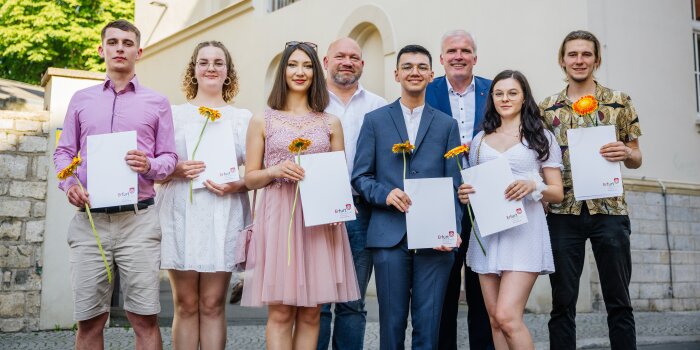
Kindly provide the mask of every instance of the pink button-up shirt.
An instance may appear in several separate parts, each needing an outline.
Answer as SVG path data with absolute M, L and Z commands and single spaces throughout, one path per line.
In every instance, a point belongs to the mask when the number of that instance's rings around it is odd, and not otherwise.
M 177 162 L 177 157 L 175 148 L 173 122 L 170 104 L 167 98 L 139 84 L 135 75 L 122 91 L 116 92 L 112 81 L 108 78 L 101 84 L 78 91 L 72 97 L 66 115 L 62 132 L 53 157 L 57 173 L 69 165 L 79 151 L 82 161 L 76 172 L 83 185 L 87 187 L 87 164 L 89 157 L 87 146 L 87 136 L 134 130 L 137 132 L 137 149 L 144 152 L 150 161 L 150 170 L 145 174 L 138 174 L 139 200 L 155 197 L 154 180 L 162 180 L 172 173 Z M 65 191 L 78 182 L 72 177 L 59 183 L 59 188 Z

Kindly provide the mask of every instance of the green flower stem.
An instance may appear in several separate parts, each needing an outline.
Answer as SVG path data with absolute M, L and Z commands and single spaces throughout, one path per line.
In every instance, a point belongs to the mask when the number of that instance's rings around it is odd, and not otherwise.
M 294 214 L 297 201 L 298 194 L 299 188 L 299 181 L 297 181 L 292 211 L 290 217 L 290 221 L 288 227 L 287 248 L 288 262 L 288 266 L 290 266 L 291 260 L 291 232 Z M 300 166 L 300 161 L 301 149 L 300 147 L 298 153 L 297 158 L 297 162 Z
M 108 277 L 108 281 L 111 285 L 112 279 L 111 270 L 108 265 L 99 235 L 96 230 L 89 206 L 86 202 L 85 204 L 86 212 L 88 216 L 91 227 L 93 232 L 104 264 L 107 272 Z M 77 175 L 73 174 L 78 184 L 83 192 L 86 192 L 82 184 Z
M 403 175 L 404 185 L 405 187 L 406 171 L 406 160 L 405 156 L 406 152 L 402 152 L 403 158 Z
M 471 223 L 471 227 L 470 234 L 473 233 L 481 249 L 485 257 L 486 253 L 482 243 L 475 230 L 474 221 L 471 209 L 471 204 L 468 203 L 467 206 L 469 218 Z M 459 160 L 459 156 L 456 157 L 458 167 L 461 173 L 462 169 Z
M 486 253 L 482 243 L 478 235 L 475 230 L 474 221 L 471 209 L 471 205 L 467 204 L 469 218 L 470 218 L 471 225 L 471 229 L 470 233 L 473 233 L 481 249 L 485 257 Z
M 195 155 L 202 138 L 205 129 L 207 125 L 210 118 L 208 116 L 205 121 L 204 125 L 201 131 L 196 145 L 193 151 L 192 156 L 190 160 L 194 160 Z M 190 180 L 189 189 L 189 195 L 190 203 L 193 203 L 193 180 Z

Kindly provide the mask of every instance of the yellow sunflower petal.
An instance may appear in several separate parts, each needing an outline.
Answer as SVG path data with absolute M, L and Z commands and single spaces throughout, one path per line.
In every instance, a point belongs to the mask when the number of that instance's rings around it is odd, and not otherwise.
M 593 95 L 586 95 L 577 100 L 572 106 L 573 111 L 577 114 L 582 116 L 590 114 L 594 112 L 598 107 L 598 102 Z

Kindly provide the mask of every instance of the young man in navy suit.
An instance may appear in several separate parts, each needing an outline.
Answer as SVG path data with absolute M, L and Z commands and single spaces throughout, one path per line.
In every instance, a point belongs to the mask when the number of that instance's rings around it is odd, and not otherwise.
M 427 86 L 426 103 L 453 117 L 458 123 L 461 144 L 469 144 L 473 136 L 480 132 L 486 100 L 491 83 L 491 80 L 473 75 L 473 66 L 477 63 L 476 44 L 472 35 L 462 29 L 445 33 L 442 39 L 440 61 L 445 71 L 445 76 L 437 78 Z M 445 296 L 440 327 L 440 350 L 457 350 L 457 317 L 462 265 L 465 266 L 465 287 L 468 309 L 469 344 L 471 349 L 494 349 L 489 320 L 480 287 L 478 275 L 465 265 L 465 255 L 468 247 L 471 225 L 466 208 L 463 208 L 462 229 L 461 234 L 463 242 L 458 251 L 450 276 Z M 464 167 L 468 166 L 465 159 Z
M 399 50 L 395 78 L 401 85 L 401 98 L 395 102 L 367 114 L 359 134 L 352 178 L 352 185 L 371 206 L 372 210 L 367 237 L 367 248 L 372 251 L 379 307 L 380 329 L 380 350 L 403 349 L 408 315 L 410 310 L 413 328 L 412 349 L 436 349 L 438 345 L 439 325 L 444 295 L 450 272 L 455 256 L 454 248 L 442 246 L 431 249 L 408 250 L 407 245 L 405 212 L 410 211 L 411 199 L 403 190 L 403 155 L 392 153 L 392 145 L 409 140 L 416 148 L 406 158 L 406 178 L 452 177 L 455 189 L 460 185 L 460 174 L 453 160 L 442 157 L 446 152 L 459 145 L 459 130 L 455 120 L 425 103 L 425 88 L 433 77 L 430 54 L 423 46 L 409 45 Z M 454 196 L 456 217 L 460 219 L 461 209 Z M 455 222 L 459 230 L 459 219 Z

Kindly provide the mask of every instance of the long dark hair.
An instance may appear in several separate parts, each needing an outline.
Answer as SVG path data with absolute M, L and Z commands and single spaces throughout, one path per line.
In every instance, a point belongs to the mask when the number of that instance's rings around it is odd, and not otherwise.
M 498 114 L 493 101 L 493 92 L 495 84 L 502 80 L 512 78 L 516 80 L 522 88 L 524 97 L 521 114 L 520 140 L 526 139 L 528 148 L 537 152 L 539 161 L 546 161 L 549 157 L 549 141 L 545 134 L 544 127 L 544 121 L 541 115 L 537 104 L 532 96 L 531 89 L 526 78 L 521 72 L 512 70 L 506 70 L 501 72 L 493 79 L 486 104 L 483 125 L 483 129 L 486 135 L 495 132 L 497 128 L 501 126 L 501 116 Z
M 329 96 L 323 71 L 315 50 L 306 43 L 297 43 L 299 44 L 289 46 L 285 48 L 278 66 L 274 83 L 268 99 L 268 106 L 273 109 L 279 110 L 283 110 L 285 107 L 289 90 L 286 80 L 286 70 L 289 59 L 293 52 L 297 50 L 301 50 L 311 59 L 312 63 L 313 76 L 311 84 L 307 92 L 308 104 L 311 110 L 315 112 L 322 113 L 329 104 Z

